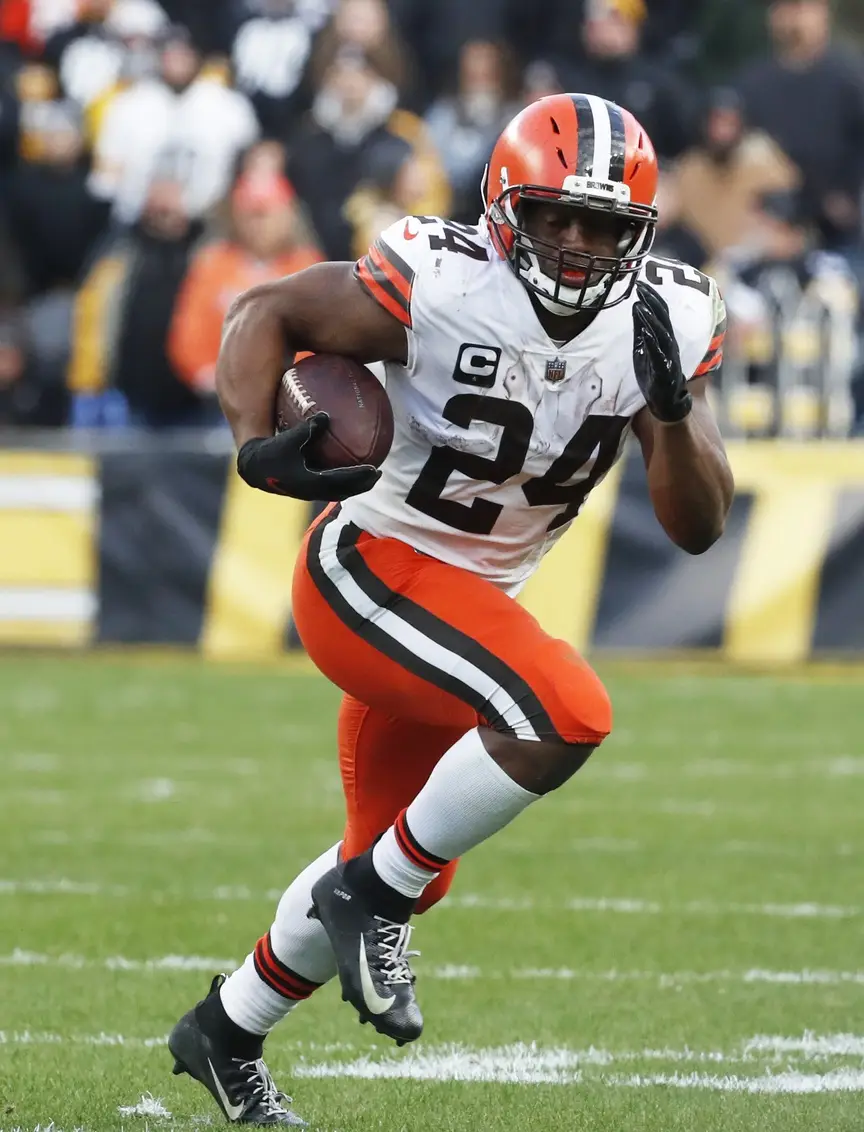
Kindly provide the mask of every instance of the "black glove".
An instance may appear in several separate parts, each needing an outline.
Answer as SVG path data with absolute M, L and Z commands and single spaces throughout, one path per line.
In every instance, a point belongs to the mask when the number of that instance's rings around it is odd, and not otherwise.
M 638 301 L 633 305 L 634 345 L 633 359 L 636 378 L 652 415 L 662 422 L 673 423 L 684 419 L 692 409 L 692 400 L 681 365 L 679 347 L 675 337 L 667 305 L 658 293 L 646 283 L 639 281 L 637 285 Z
M 321 411 L 291 428 L 272 437 L 249 439 L 240 449 L 237 460 L 238 473 L 247 484 L 264 491 L 307 501 L 340 501 L 369 490 L 381 476 L 380 470 L 369 464 L 322 471 L 315 471 L 307 467 L 303 450 L 329 427 L 329 415 Z

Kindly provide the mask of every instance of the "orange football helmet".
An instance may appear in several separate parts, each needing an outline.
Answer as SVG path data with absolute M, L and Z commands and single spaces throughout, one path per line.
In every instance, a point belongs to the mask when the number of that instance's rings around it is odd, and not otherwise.
M 493 245 L 528 289 L 553 313 L 568 314 L 583 308 L 612 307 L 629 297 L 644 259 L 653 243 L 657 219 L 656 197 L 658 178 L 657 156 L 648 135 L 629 111 L 596 96 L 580 94 L 558 94 L 542 98 L 522 110 L 507 126 L 495 146 L 483 181 L 486 216 Z M 626 222 L 617 257 L 601 257 L 569 251 L 531 236 L 521 225 L 520 207 L 523 201 L 550 201 L 614 214 Z M 572 273 L 583 280 L 579 286 L 567 286 L 566 277 Z

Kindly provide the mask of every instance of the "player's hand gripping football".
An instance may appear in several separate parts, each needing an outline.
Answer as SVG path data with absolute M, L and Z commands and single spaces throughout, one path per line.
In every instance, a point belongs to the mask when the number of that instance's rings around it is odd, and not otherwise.
M 272 437 L 250 439 L 240 448 L 237 461 L 238 473 L 249 486 L 268 492 L 307 501 L 340 501 L 369 490 L 380 479 L 381 471 L 371 465 L 365 465 L 317 471 L 307 466 L 304 450 L 328 428 L 329 416 L 324 412 L 319 412 L 291 428 Z
M 682 420 L 691 412 L 692 400 L 681 365 L 679 348 L 674 333 L 668 308 L 661 296 L 649 285 L 641 281 L 637 285 L 638 300 L 633 307 L 634 339 L 634 366 L 636 378 L 652 415 L 663 423 L 674 423 Z

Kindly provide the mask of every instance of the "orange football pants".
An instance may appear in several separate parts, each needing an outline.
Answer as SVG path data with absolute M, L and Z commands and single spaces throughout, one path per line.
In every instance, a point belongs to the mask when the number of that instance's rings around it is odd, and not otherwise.
M 553 740 L 598 745 L 611 730 L 611 708 L 603 684 L 583 658 L 567 643 L 549 636 L 524 608 L 483 578 L 425 555 L 397 539 L 373 537 L 345 519 L 336 505 L 324 512 L 308 531 L 293 576 L 293 617 L 305 649 L 319 670 L 345 692 L 338 721 L 339 760 L 347 808 L 343 853 L 347 859 L 367 850 L 420 791 L 439 759 L 464 733 L 480 724 L 529 741 Z M 446 893 L 457 865 L 454 860 L 427 889 L 417 910 L 429 908 Z

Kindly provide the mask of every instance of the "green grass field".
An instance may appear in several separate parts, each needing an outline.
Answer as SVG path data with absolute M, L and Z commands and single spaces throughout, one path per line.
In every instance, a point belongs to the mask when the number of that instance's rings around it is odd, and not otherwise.
M 864 1128 L 864 681 L 778 677 L 600 666 L 616 705 L 616 734 L 579 776 L 465 861 L 447 903 L 416 922 L 418 993 L 427 1020 L 424 1038 L 412 1049 L 398 1050 L 362 1027 L 331 985 L 295 1012 L 268 1042 L 269 1066 L 314 1128 L 331 1132 L 497 1132 L 505 1130 L 765 1130 L 838 1132 Z M 222 1120 L 207 1094 L 187 1077 L 173 1078 L 163 1036 L 205 989 L 213 972 L 238 962 L 269 924 L 276 898 L 297 869 L 340 836 L 342 805 L 333 749 L 336 691 L 300 668 L 212 668 L 196 661 L 5 657 L 0 669 L 0 1129 L 182 1129 Z M 172 1116 L 122 1114 L 150 1092 Z

